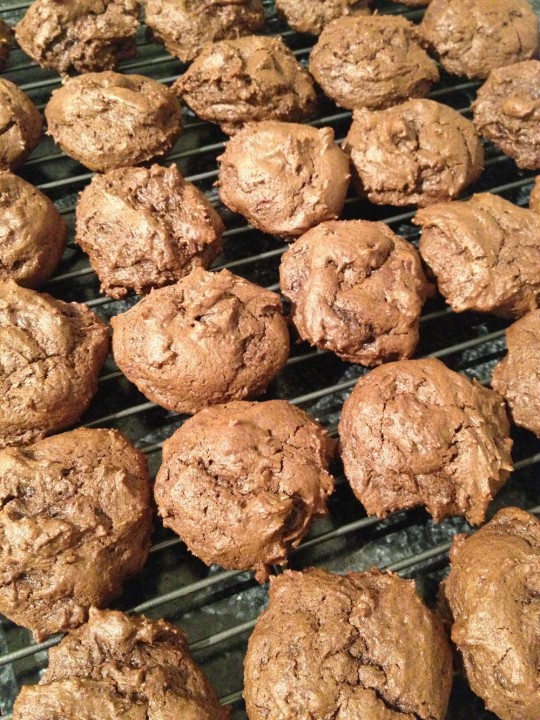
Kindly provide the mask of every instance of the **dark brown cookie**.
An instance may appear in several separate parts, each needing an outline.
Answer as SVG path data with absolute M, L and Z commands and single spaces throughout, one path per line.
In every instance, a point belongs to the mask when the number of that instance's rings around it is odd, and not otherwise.
M 89 622 L 71 633 L 57 646 L 50 650 L 48 668 L 38 685 L 23 687 L 14 707 L 13 720 L 146 720 L 226 720 L 230 717 L 227 708 L 222 708 L 207 678 L 191 656 L 186 636 L 180 629 L 162 620 L 150 620 L 142 616 L 129 616 L 116 611 L 102 611 L 91 609 Z
M 501 720 L 539 720 L 540 692 L 538 662 L 540 643 L 540 520 L 519 508 L 507 508 L 500 511 L 489 523 L 469 537 L 458 536 L 452 545 L 450 574 L 444 584 L 444 594 L 453 615 L 452 638 L 461 652 L 468 681 L 472 688 Z
M 450 648 L 440 621 L 422 602 L 416 593 L 414 581 L 406 581 L 395 575 L 374 570 L 367 573 L 351 573 L 341 576 L 313 569 L 302 572 L 288 571 L 270 581 L 270 607 L 260 616 L 250 639 L 244 665 L 244 693 L 249 720 L 266 720 L 270 718 L 324 720 L 330 718 L 384 720 L 443 720 L 446 714 L 452 679 L 452 661 Z
M 96 176 L 80 195 L 77 207 L 76 241 L 90 257 L 90 261 L 101 282 L 101 291 L 115 298 L 120 298 L 132 291 L 142 294 L 153 288 L 170 284 L 185 276 L 195 267 L 208 267 L 221 251 L 224 225 L 216 211 L 200 190 L 185 181 L 175 165 L 167 168 L 155 164 L 150 168 L 121 168 Z
M 502 317 L 513 318 L 518 317 L 536 308 L 540 300 L 540 216 L 530 210 L 521 208 L 494 194 L 482 193 L 465 202 L 441 203 L 419 211 L 412 221 L 423 228 L 419 252 L 436 277 L 439 290 L 455 312 L 470 310 L 493 313 Z
M 139 23 L 140 3 L 134 0 L 60 0 L 34 0 L 16 27 L 16 35 L 21 48 L 42 67 L 53 69 L 63 75 L 74 71 L 80 73 L 114 69 L 120 60 L 133 56 L 136 52 L 135 37 Z
M 494 367 L 491 384 L 494 389 L 505 398 L 511 412 L 513 421 L 519 426 L 527 428 L 540 437 L 540 309 L 529 313 L 515 323 L 506 330 L 506 337 L 508 353 L 504 359 Z
M 2 20 L 0 20 L 0 71 L 4 70 L 10 54 L 11 45 L 14 38 L 14 33 L 10 25 Z
M 101 73 L 88 73 L 68 80 L 64 86 L 54 91 L 45 111 L 49 133 L 65 153 L 96 172 L 143 163 L 170 151 L 182 131 L 180 104 L 173 93 L 163 84 L 139 75 L 124 75 L 114 72 L 106 71 Z
M 334 453 L 334 443 L 321 426 L 302 411 L 283 400 L 253 403 L 237 401 L 203 410 L 191 418 L 164 443 L 162 464 L 156 479 L 155 497 L 159 512 L 166 527 L 171 527 L 187 545 L 190 551 L 209 565 L 216 563 L 225 568 L 257 571 L 257 579 L 263 582 L 268 578 L 268 565 L 286 564 L 288 553 L 300 543 L 315 518 L 326 515 L 326 500 L 333 490 L 333 480 L 326 470 Z
M 238 399 L 254 397 L 263 393 L 272 379 L 285 365 L 289 352 L 289 338 L 286 321 L 282 314 L 279 296 L 224 270 L 218 273 L 196 269 L 174 285 L 154 291 L 128 311 L 113 318 L 113 349 L 115 360 L 122 371 L 149 399 L 166 408 L 185 413 L 193 413 L 207 406 Z
M 233 134 L 248 122 L 274 119 L 294 122 L 302 120 L 313 114 L 316 106 L 316 98 L 312 80 L 280 38 L 257 36 L 247 36 L 233 40 L 226 40 L 206 46 L 184 75 L 171 87 L 198 116 L 205 120 L 219 124 L 225 133 Z
M 299 32 L 319 35 L 327 24 L 333 20 L 345 16 L 370 15 L 369 0 L 276 0 L 276 9 L 285 19 L 291 28 Z
M 422 306 L 430 293 L 430 287 L 424 275 L 418 253 L 412 245 L 393 233 L 386 224 L 358 220 L 322 223 L 305 234 L 283 255 L 280 268 L 281 291 L 292 303 L 291 316 L 301 338 L 324 350 L 331 350 L 345 360 L 366 365 L 377 365 L 386 361 L 407 358 L 413 354 L 419 338 L 419 322 Z
M 529 201 L 529 208 L 535 212 L 540 213 L 540 176 L 537 176 L 532 190 L 531 191 Z
M 535 55 L 538 45 L 538 19 L 528 0 L 435 0 L 431 0 L 420 27 L 423 35 L 436 52 L 444 69 L 450 73 L 471 78 L 486 78 L 492 69 L 528 59 Z
M 16 623 L 31 629 L 37 642 L 59 631 L 65 632 L 86 621 L 90 606 L 102 607 L 121 594 L 124 581 L 141 570 L 148 555 L 152 525 L 149 481 L 146 458 L 116 430 L 79 429 L 46 439 L 26 448 L 10 448 L 0 451 L 0 611 Z
M 343 107 L 351 109 L 366 107 L 372 109 L 382 109 L 401 102 L 411 97 L 423 97 L 428 93 L 432 83 L 440 79 L 437 68 L 424 49 L 424 42 L 416 27 L 405 18 L 388 15 L 374 15 L 369 17 L 343 17 L 330 23 L 323 31 L 311 54 L 309 67 L 312 74 L 326 95 Z
M 149 0 L 146 0 L 146 24 L 150 28 L 152 38 L 163 43 L 168 51 L 184 62 L 192 61 L 201 51 L 206 44 L 227 39 L 233 39 L 252 34 L 262 27 L 265 17 L 261 0 L 150 0 Z
M 28 444 L 74 424 L 86 409 L 97 388 L 97 377 L 108 353 L 109 344 L 107 327 L 85 304 L 60 302 L 50 296 L 20 287 L 10 280 L 0 282 L 0 392 L 2 399 L 0 407 L 0 448 L 10 445 Z
M 383 517 L 392 512 L 423 505 L 436 520 L 453 515 L 464 515 L 473 525 L 483 522 L 489 502 L 507 480 L 512 467 L 510 452 L 509 424 L 502 398 L 496 393 L 452 371 L 436 359 L 399 361 L 378 367 L 359 380 L 343 407 L 339 430 L 345 473 L 355 494 L 365 507 L 368 513 Z
M 356 110 L 353 115 L 353 122 L 344 146 L 353 161 L 360 193 L 376 204 L 401 206 L 411 204 L 425 205 L 455 198 L 481 175 L 483 168 L 484 155 L 482 145 L 471 122 L 448 106 L 427 99 L 415 99 L 381 111 Z
M 514 159 L 518 167 L 528 169 L 540 169 L 540 60 L 528 60 L 493 70 L 484 85 L 479 89 L 476 101 L 472 105 L 474 116 L 474 123 L 481 135 L 489 139 L 506 154 Z
M 43 123 L 41 114 L 26 94 L 13 83 L 0 77 L 0 170 L 6 170 L 13 169 L 21 165 L 30 153 L 38 144 L 41 136 Z
M 269 121 L 248 125 L 227 143 L 225 152 L 220 158 L 219 188 L 221 200 L 231 210 L 242 214 L 257 228 L 265 232 L 292 239 L 321 222 L 339 217 L 345 201 L 350 177 L 348 157 L 335 142 L 333 129 L 327 128 L 318 129 L 307 125 Z

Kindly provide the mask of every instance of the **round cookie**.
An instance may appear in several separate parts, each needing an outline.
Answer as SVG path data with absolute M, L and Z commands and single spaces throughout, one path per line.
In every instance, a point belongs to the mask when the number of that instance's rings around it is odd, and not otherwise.
M 90 261 L 101 282 L 101 292 L 118 299 L 133 291 L 141 295 L 153 288 L 170 284 L 185 276 L 195 267 L 208 267 L 221 251 L 224 226 L 220 217 L 203 193 L 192 184 L 186 183 L 175 164 L 168 168 L 157 165 L 147 168 L 120 168 L 95 177 L 80 195 L 76 213 L 76 241 L 90 257 Z
M 382 109 L 401 102 L 411 97 L 423 97 L 428 93 L 431 85 L 440 78 L 437 68 L 424 49 L 424 42 L 415 25 L 402 17 L 387 15 L 375 15 L 368 17 L 343 17 L 334 21 L 325 27 L 311 53 L 309 66 L 312 74 L 327 96 L 343 107 L 350 109 L 361 108 Z
M 220 157 L 219 190 L 221 200 L 229 209 L 246 217 L 253 226 L 265 232 L 291 239 L 302 234 L 318 223 L 339 217 L 345 201 L 350 177 L 348 157 L 335 142 L 332 128 L 319 129 L 306 125 L 268 121 L 248 125 L 228 142 L 224 154 Z
M 232 40 L 227 40 L 207 45 L 186 72 L 171 87 L 197 115 L 205 120 L 219 124 L 224 133 L 234 134 L 247 122 L 273 119 L 293 122 L 302 120 L 312 115 L 316 107 L 316 96 L 311 78 L 280 38 L 260 36 L 248 36 Z
M 197 268 L 176 284 L 153 292 L 128 311 L 113 318 L 113 353 L 118 366 L 146 397 L 165 408 L 179 412 L 193 414 L 204 407 L 233 400 L 254 397 L 263 393 L 272 379 L 285 365 L 289 352 L 289 337 L 286 321 L 282 314 L 279 296 L 225 270 L 216 273 Z
M 540 216 L 530 210 L 521 208 L 494 194 L 481 193 L 464 202 L 441 203 L 418 211 L 412 222 L 423 227 L 419 249 L 421 256 L 436 277 L 439 290 L 455 313 L 470 310 L 492 313 L 504 318 L 516 318 L 536 308 L 540 301 Z
M 64 720 L 164 720 L 179 718 L 198 720 L 228 720 L 229 710 L 221 707 L 214 691 L 205 675 L 190 655 L 187 638 L 180 629 L 162 620 L 150 620 L 142 616 L 129 616 L 116 611 L 100 611 L 92 608 L 88 623 L 72 632 L 49 651 L 49 666 L 38 685 L 23 687 L 14 707 L 13 720 L 50 720 L 55 717 Z
M 11 47 L 14 37 L 13 31 L 10 25 L 2 20 L 0 20 L 0 71 L 4 70 L 8 61 Z
M 86 621 L 90 606 L 102 607 L 121 594 L 124 581 L 141 570 L 148 555 L 152 525 L 150 502 L 150 486 L 146 458 L 116 430 L 79 429 L 46 439 L 24 448 L 10 448 L 0 451 L 0 611 L 18 624 L 31 629 L 36 640 L 40 641 L 57 632 L 64 632 Z
M 534 516 L 518 508 L 507 508 L 498 512 L 490 522 L 469 537 L 458 536 L 454 539 L 450 556 L 450 573 L 443 586 L 444 595 L 453 616 L 452 639 L 460 650 L 468 681 L 474 691 L 484 700 L 486 707 L 503 720 L 537 720 L 540 703 L 540 686 L 538 682 L 538 666 L 540 642 L 540 521 Z
M 290 27 L 298 32 L 319 35 L 329 22 L 343 16 L 370 15 L 369 0 L 276 0 L 276 10 L 283 16 Z
M 481 135 L 492 141 L 502 151 L 514 159 L 518 167 L 531 170 L 540 169 L 540 60 L 529 60 L 493 70 L 484 84 L 478 91 L 477 98 L 473 104 L 474 123 Z
M 437 54 L 443 68 L 449 73 L 470 78 L 486 78 L 491 70 L 530 58 L 536 53 L 538 46 L 538 19 L 528 0 L 435 0 L 431 0 L 420 26 L 421 32 Z
M 10 172 L 0 171 L 0 280 L 11 278 L 22 286 L 36 287 L 48 280 L 54 272 L 62 256 L 67 240 L 67 225 L 52 202 L 34 186 Z
M 206 44 L 226 39 L 232 39 L 252 34 L 262 27 L 265 19 L 264 10 L 261 0 L 150 0 L 149 0 L 147 0 L 145 19 L 152 38 L 163 43 L 166 49 L 183 62 L 189 62 L 197 56 Z
M 38 145 L 41 136 L 43 124 L 41 114 L 26 94 L 13 83 L 0 77 L 0 170 L 14 169 L 23 163 L 32 150 Z
M 21 48 L 43 68 L 51 68 L 63 75 L 73 72 L 82 73 L 114 69 L 120 60 L 136 55 L 135 37 L 139 23 L 140 3 L 135 0 L 34 0 L 16 27 L 16 35 Z
M 288 553 L 300 543 L 314 519 L 327 514 L 326 502 L 333 489 L 333 480 L 326 470 L 334 453 L 334 443 L 321 426 L 302 411 L 283 400 L 253 403 L 238 401 L 205 409 L 190 419 L 164 443 L 162 464 L 155 482 L 155 500 L 165 526 L 173 529 L 187 545 L 191 552 L 209 565 L 216 563 L 225 568 L 256 571 L 258 581 L 267 581 L 269 565 L 286 564 Z
M 337 575 L 321 570 L 312 569 L 304 572 L 287 571 L 270 580 L 270 605 L 260 616 L 250 639 L 244 665 L 244 694 L 249 720 L 266 720 L 270 717 L 281 720 L 314 720 L 366 718 L 381 720 L 441 720 L 445 717 L 452 681 L 452 655 L 441 622 L 424 604 L 416 594 L 414 581 L 403 580 L 396 575 L 377 571 Z
M 540 213 L 540 176 L 537 176 L 532 190 L 531 191 L 529 201 L 529 208 L 535 212 Z
M 114 72 L 107 71 L 100 73 L 89 73 L 70 79 L 60 88 L 54 91 L 45 111 L 49 133 L 65 153 L 92 170 L 98 172 L 143 163 L 169 152 L 182 131 L 181 110 L 178 100 L 168 88 L 157 81 L 138 75 L 124 75 Z
M 419 320 L 423 304 L 431 290 L 423 272 L 418 252 L 412 245 L 392 232 L 386 224 L 357 220 L 322 223 L 305 234 L 283 255 L 280 268 L 280 282 L 282 293 L 292 302 L 291 317 L 301 338 L 322 349 L 334 352 L 344 360 L 369 365 L 411 357 L 419 340 Z
M 461 515 L 474 525 L 483 521 L 490 501 L 507 480 L 512 467 L 510 451 L 509 424 L 502 398 L 496 393 L 452 371 L 436 359 L 403 360 L 380 366 L 359 380 L 343 407 L 339 430 L 345 474 L 355 494 L 369 513 L 382 518 L 391 512 L 422 506 L 437 520 L 453 515 Z
M 97 377 L 108 353 L 109 344 L 107 327 L 85 304 L 61 302 L 47 295 L 23 288 L 10 281 L 0 281 L 0 391 L 2 398 L 0 409 L 0 448 L 10 445 L 28 444 L 70 426 L 79 420 L 97 389 Z
M 494 367 L 491 384 L 497 392 L 505 398 L 511 412 L 513 421 L 518 425 L 532 431 L 540 438 L 540 309 L 529 313 L 512 325 L 506 331 L 506 338 L 508 353 L 504 359 Z
M 353 122 L 345 143 L 344 148 L 351 156 L 360 193 L 376 204 L 401 206 L 410 204 L 425 205 L 455 198 L 480 176 L 483 169 L 484 155 L 482 145 L 471 122 L 448 106 L 427 99 L 414 99 L 386 110 L 372 111 L 365 109 L 353 111 Z

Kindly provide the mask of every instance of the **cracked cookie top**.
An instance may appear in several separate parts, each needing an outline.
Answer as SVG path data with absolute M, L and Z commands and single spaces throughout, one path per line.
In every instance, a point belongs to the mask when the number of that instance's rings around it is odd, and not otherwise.
M 9 170 L 18 167 L 38 144 L 41 136 L 43 123 L 40 112 L 27 95 L 13 83 L 0 77 L 0 170 Z
M 46 439 L 25 448 L 9 448 L 0 452 L 0 611 L 15 622 L 31 629 L 36 639 L 41 640 L 54 633 L 75 628 L 87 619 L 89 606 L 104 606 L 121 593 L 124 580 L 141 570 L 148 555 L 151 530 L 150 487 L 145 457 L 116 430 L 79 429 Z
M 509 425 L 503 400 L 498 394 L 452 371 L 436 359 L 399 361 L 378 367 L 359 380 L 343 407 L 339 430 L 345 474 L 355 494 L 365 507 L 368 513 L 383 517 L 392 512 L 423 505 L 437 521 L 449 515 L 464 515 L 473 525 L 483 522 L 489 502 L 506 481 L 512 468 L 510 452 L 512 443 L 509 437 Z
M 259 580 L 267 580 L 267 565 L 285 563 L 289 551 L 300 543 L 313 519 L 326 514 L 326 500 L 333 490 L 333 480 L 326 470 L 334 452 L 334 443 L 321 426 L 307 414 L 282 399 L 258 403 L 233 402 L 203 410 L 189 420 L 164 443 L 163 462 L 156 479 L 155 492 L 157 506 L 165 524 L 178 534 L 194 554 L 209 565 L 215 563 L 230 569 L 255 569 Z
M 336 19 L 345 16 L 370 15 L 369 0 L 276 0 L 276 9 L 283 16 L 290 27 L 298 32 L 319 35 L 327 24 Z
M 451 651 L 440 622 L 416 594 L 414 581 L 406 581 L 395 575 L 376 571 L 339 576 L 322 570 L 308 570 L 304 572 L 286 571 L 270 581 L 270 606 L 259 618 L 249 642 L 244 668 L 244 695 L 250 720 L 314 720 L 366 718 L 373 720 L 444 720 L 452 679 Z

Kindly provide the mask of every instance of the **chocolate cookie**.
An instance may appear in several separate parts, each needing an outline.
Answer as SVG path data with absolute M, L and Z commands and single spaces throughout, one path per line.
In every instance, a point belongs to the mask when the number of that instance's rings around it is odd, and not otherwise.
M 37 287 L 51 277 L 61 258 L 67 241 L 67 225 L 51 201 L 35 187 L 12 173 L 0 171 L 0 279 L 4 280 L 10 278 L 22 286 Z
M 148 292 L 152 288 L 170 284 L 185 276 L 195 267 L 208 267 L 222 249 L 223 222 L 206 197 L 194 185 L 186 183 L 175 165 L 168 168 L 153 164 L 152 168 L 121 168 L 95 177 L 80 195 L 77 211 L 77 242 L 90 257 L 90 261 L 101 281 L 101 291 L 114 298 L 121 298 L 132 290 L 139 294 Z
M 535 183 L 531 191 L 529 201 L 529 208 L 535 212 L 540 213 L 540 176 L 536 176 Z
M 387 15 L 374 15 L 370 17 L 343 17 L 334 21 L 324 29 L 312 51 L 310 59 L 310 71 L 325 93 L 343 107 L 351 109 L 366 107 L 372 109 L 382 109 L 401 102 L 411 97 L 423 97 L 428 93 L 432 83 L 440 79 L 437 67 L 424 50 L 424 40 L 414 25 L 403 17 Z
M 482 145 L 471 122 L 448 106 L 427 99 L 415 99 L 381 111 L 356 110 L 353 115 L 353 122 L 344 146 L 353 161 L 360 193 L 376 204 L 401 206 L 411 204 L 425 205 L 454 198 L 479 177 L 483 169 L 484 155 Z
M 26 448 L 10 448 L 0 451 L 0 611 L 13 621 L 32 630 L 36 640 L 40 641 L 55 633 L 77 627 L 87 619 L 90 606 L 102 607 L 121 594 L 124 581 L 141 570 L 148 555 L 152 525 L 150 502 L 150 487 L 146 458 L 116 430 L 79 429 L 46 439 Z
M 0 20 L 0 71 L 4 70 L 10 54 L 11 45 L 14 38 L 14 33 L 10 25 L 2 20 Z
M 505 398 L 515 423 L 530 430 L 540 437 L 540 309 L 529 313 L 515 323 L 506 330 L 506 337 L 508 353 L 504 359 L 495 366 L 491 384 L 494 389 Z
M 121 370 L 149 399 L 168 409 L 184 413 L 194 413 L 204 407 L 233 400 L 254 397 L 264 392 L 272 379 L 285 365 L 289 352 L 289 335 L 278 296 L 225 270 L 216 273 L 197 268 L 173 286 L 156 290 L 128 311 L 112 319 L 114 357 Z
M 288 571 L 270 580 L 270 606 L 260 617 L 250 639 L 244 665 L 244 694 L 249 720 L 296 720 L 307 718 L 314 720 L 366 718 L 373 720 L 443 720 L 446 714 L 452 679 L 452 661 L 450 648 L 440 621 L 423 603 L 416 593 L 414 581 L 406 581 L 395 575 L 374 570 L 367 573 L 351 573 L 341 576 L 312 568 L 304 572 Z
M 136 52 L 135 37 L 139 23 L 140 3 L 135 0 L 71 0 L 34 0 L 16 27 L 16 35 L 21 48 L 42 67 L 53 69 L 63 75 L 74 71 L 81 73 L 114 69 L 120 60 L 133 56 Z
M 23 687 L 14 707 L 13 720 L 94 720 L 164 720 L 176 718 L 199 720 L 228 720 L 228 709 L 221 707 L 213 689 L 202 671 L 190 655 L 187 638 L 180 629 L 162 620 L 149 620 L 142 616 L 129 616 L 116 611 L 102 611 L 91 609 L 89 622 L 71 633 L 49 652 L 49 666 L 38 685 Z
M 0 409 L 0 446 L 27 444 L 74 424 L 86 409 L 97 388 L 97 377 L 108 353 L 109 344 L 107 327 L 85 304 L 60 302 L 50 296 L 20 287 L 11 280 L 0 282 L 0 391 L 2 398 Z
M 509 425 L 502 399 L 498 394 L 452 371 L 436 359 L 402 361 L 381 366 L 360 379 L 343 407 L 339 430 L 345 473 L 355 494 L 369 513 L 382 518 L 391 512 L 423 505 L 436 520 L 453 515 L 464 515 L 473 525 L 483 522 L 489 502 L 507 480 L 512 467 L 510 452 Z
M 345 201 L 350 176 L 348 158 L 335 141 L 332 128 L 319 129 L 306 125 L 269 121 L 248 125 L 227 143 L 225 152 L 220 158 L 219 192 L 222 201 L 230 210 L 243 214 L 257 229 L 289 239 L 300 235 L 318 223 L 339 217 Z
M 412 245 L 393 233 L 385 223 L 353 220 L 322 223 L 305 234 L 283 255 L 280 268 L 280 281 L 282 292 L 292 303 L 291 316 L 301 338 L 322 349 L 332 351 L 345 360 L 366 365 L 377 365 L 386 361 L 411 357 L 419 340 L 419 322 L 422 306 L 430 293 L 430 287 L 424 275 L 418 253 Z
M 538 661 L 540 642 L 540 520 L 519 508 L 507 508 L 502 510 L 487 524 L 468 538 L 461 536 L 455 538 L 452 546 L 450 575 L 444 584 L 444 594 L 453 615 L 452 638 L 461 652 L 468 681 L 472 688 L 501 720 L 537 720 L 540 706 L 540 692 Z
M 233 40 L 227 40 L 207 45 L 186 72 L 172 87 L 198 116 L 205 120 L 219 124 L 225 133 L 234 134 L 247 122 L 271 119 L 290 121 L 300 121 L 312 115 L 316 106 L 316 98 L 312 80 L 280 38 L 259 36 L 247 36 Z
M 13 83 L 0 77 L 0 170 L 6 170 L 13 169 L 21 165 L 30 153 L 38 144 L 41 136 L 43 124 L 41 114 L 26 94 Z
M 326 514 L 326 500 L 333 490 L 333 480 L 326 470 L 334 453 L 334 443 L 321 426 L 302 411 L 283 400 L 254 403 L 237 401 L 203 410 L 191 418 L 163 445 L 163 463 L 156 478 L 155 499 L 165 526 L 173 529 L 193 553 L 208 565 L 216 563 L 225 568 L 257 571 L 257 579 L 263 582 L 268 578 L 268 565 L 286 564 L 288 553 L 300 543 L 313 520 Z
M 45 111 L 49 133 L 64 152 L 92 170 L 100 172 L 145 162 L 170 151 L 182 131 L 180 106 L 175 96 L 167 87 L 156 81 L 139 75 L 125 75 L 107 71 L 100 73 L 89 73 L 68 80 L 64 86 L 54 91 Z
M 291 28 L 299 32 L 319 35 L 327 24 L 333 20 L 345 16 L 370 15 L 369 0 L 276 0 L 276 9 L 285 19 Z
M 540 60 L 529 60 L 493 70 L 484 85 L 479 89 L 476 101 L 472 105 L 474 116 L 474 122 L 480 134 L 489 139 L 506 154 L 514 159 L 518 167 L 528 169 L 540 169 Z
M 432 0 L 427 9 L 420 27 L 422 33 L 437 54 L 444 69 L 453 74 L 473 78 L 486 78 L 492 69 L 508 65 L 533 57 L 538 47 L 538 19 L 528 0 L 473 0 Z
M 265 17 L 261 0 L 150 0 L 147 0 L 145 20 L 153 39 L 163 43 L 168 51 L 184 62 L 192 61 L 201 51 L 206 44 L 226 39 L 233 39 L 252 34 L 262 27 Z
M 507 318 L 519 317 L 538 306 L 540 299 L 540 216 L 530 210 L 521 208 L 496 195 L 481 192 L 465 202 L 441 203 L 419 211 L 412 222 L 423 227 L 420 248 L 421 256 L 437 278 L 439 290 L 455 312 L 470 310 L 488 312 Z

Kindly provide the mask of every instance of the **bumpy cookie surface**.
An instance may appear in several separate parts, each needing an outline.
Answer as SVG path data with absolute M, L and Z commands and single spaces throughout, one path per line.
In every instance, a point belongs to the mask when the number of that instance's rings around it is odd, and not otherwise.
M 319 35 L 328 23 L 343 16 L 370 15 L 368 0 L 276 0 L 276 7 L 279 13 L 283 15 L 290 27 L 299 32 Z
M 10 53 L 10 47 L 14 37 L 13 31 L 9 24 L 0 19 L 0 72 L 4 69 L 7 63 Z
M 0 77 L 0 170 L 14 169 L 20 165 L 37 145 L 40 139 L 42 131 L 42 119 L 39 111 L 26 94 L 13 83 Z
M 529 203 L 529 208 L 535 212 L 540 213 L 540 176 L 535 177 L 535 182 L 530 194 Z

